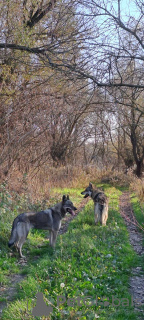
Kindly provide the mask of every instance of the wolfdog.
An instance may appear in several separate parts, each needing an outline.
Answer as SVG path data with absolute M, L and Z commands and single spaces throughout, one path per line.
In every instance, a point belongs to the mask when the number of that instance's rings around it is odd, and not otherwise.
M 55 246 L 57 235 L 59 230 L 61 226 L 61 223 L 62 217 L 63 219 L 67 212 L 71 214 L 71 215 L 75 215 L 74 211 L 77 210 L 77 209 L 70 200 L 68 196 L 63 195 L 62 200 L 62 201 L 54 206 L 43 211 L 38 212 L 36 213 L 32 212 L 19 214 L 14 220 L 13 223 L 12 227 L 10 241 L 9 239 L 8 246 L 10 247 L 14 244 L 19 253 L 20 257 L 23 258 L 25 257 L 22 254 L 22 247 L 28 235 L 30 229 L 33 228 L 38 229 L 49 230 L 50 232 L 50 244 L 53 248 Z
M 83 197 L 85 198 L 89 196 L 93 199 L 94 203 L 94 207 L 95 223 L 96 225 L 100 220 L 100 223 L 105 226 L 108 218 L 108 199 L 106 195 L 100 190 L 96 189 L 97 190 L 94 190 L 92 185 L 90 182 L 89 185 L 83 192 L 80 193 L 85 196 Z

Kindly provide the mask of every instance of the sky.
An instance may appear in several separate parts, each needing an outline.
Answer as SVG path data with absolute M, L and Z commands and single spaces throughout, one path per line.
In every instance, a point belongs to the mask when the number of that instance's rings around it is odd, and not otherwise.
M 133 0 L 121 0 L 120 3 L 121 9 L 122 19 L 124 19 L 124 17 L 128 15 L 128 16 L 131 15 L 136 17 L 138 13 L 137 14 L 136 4 L 135 6 L 135 1 Z M 112 1 L 113 6 L 116 8 L 118 7 L 117 2 L 118 1 Z

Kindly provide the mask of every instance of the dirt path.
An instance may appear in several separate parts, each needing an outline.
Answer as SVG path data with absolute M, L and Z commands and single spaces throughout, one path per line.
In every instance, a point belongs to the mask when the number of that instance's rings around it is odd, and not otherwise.
M 7 301 L 6 303 L 6 301 L 2 301 L 2 303 L 0 300 L 0 316 L 1 314 L 3 309 L 7 306 L 7 302 L 13 301 L 13 297 L 16 292 L 16 284 L 23 280 L 24 278 L 24 276 L 20 274 L 16 274 L 11 277 L 11 285 L 8 289 L 4 286 L 1 286 L 0 291 L 0 297 L 5 297 Z
M 141 232 L 138 229 L 136 225 L 136 221 L 131 207 L 129 194 L 128 192 L 124 192 L 120 198 L 120 211 L 121 215 L 125 221 L 129 233 L 130 241 L 130 242 L 136 252 L 139 256 L 144 254 L 144 248 L 142 243 L 143 241 L 143 236 Z M 143 310 L 144 304 L 144 274 L 142 271 L 142 269 L 141 266 L 132 269 L 132 275 L 130 278 L 130 291 L 133 298 L 135 309 L 136 310 L 142 313 L 142 317 L 139 319 L 144 320 L 144 308 Z

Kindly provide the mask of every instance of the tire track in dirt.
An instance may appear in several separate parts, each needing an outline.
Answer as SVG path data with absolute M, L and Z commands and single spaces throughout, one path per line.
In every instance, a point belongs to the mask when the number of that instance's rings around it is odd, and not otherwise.
M 11 282 L 11 286 L 8 288 L 4 287 L 6 286 L 1 286 L 0 291 L 0 297 L 2 297 L 6 299 L 6 301 L 0 301 L 0 315 L 2 314 L 2 310 L 7 306 L 7 302 L 9 302 L 13 300 L 14 295 L 16 292 L 16 287 L 17 283 L 21 282 L 24 278 L 24 275 L 18 274 L 16 274 L 12 276 L 10 280 Z
M 126 224 L 129 234 L 130 242 L 137 254 L 140 256 L 144 254 L 143 240 L 143 236 L 141 232 L 138 230 L 136 220 L 134 216 L 134 215 L 130 201 L 130 196 L 128 192 L 125 192 L 121 195 L 120 200 L 120 213 L 124 220 Z M 134 305 L 135 310 L 141 312 L 142 316 L 141 318 L 139 319 L 144 320 L 144 308 L 143 310 L 144 304 L 144 274 L 142 270 L 141 266 L 137 267 L 132 269 L 132 275 L 130 278 L 130 292 L 133 297 Z

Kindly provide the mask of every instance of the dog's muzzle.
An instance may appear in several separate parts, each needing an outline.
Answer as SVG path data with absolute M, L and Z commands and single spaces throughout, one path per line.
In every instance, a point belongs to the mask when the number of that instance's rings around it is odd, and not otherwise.
M 88 193 L 82 192 L 80 193 L 85 196 L 83 197 L 86 198 L 90 195 Z
M 67 208 L 67 212 L 69 212 L 73 217 L 75 214 L 74 210 L 78 210 L 77 209 L 75 206 L 73 211 L 71 208 Z

